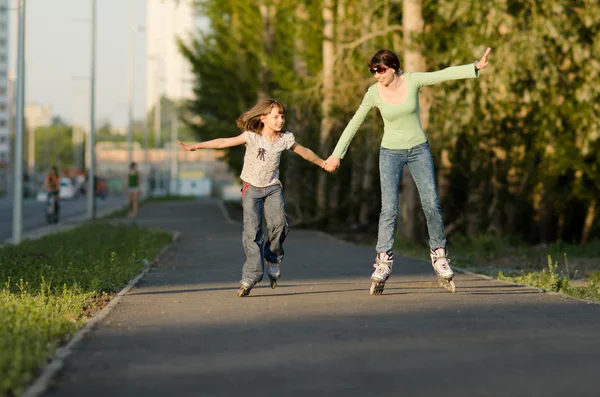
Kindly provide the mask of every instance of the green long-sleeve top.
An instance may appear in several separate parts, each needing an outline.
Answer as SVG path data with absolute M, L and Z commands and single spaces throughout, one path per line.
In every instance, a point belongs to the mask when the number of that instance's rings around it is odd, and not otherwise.
M 421 125 L 418 93 L 420 88 L 446 81 L 478 77 L 479 73 L 472 64 L 451 67 L 435 72 L 421 72 L 405 73 L 404 77 L 408 92 L 407 100 L 399 104 L 387 104 L 383 102 L 379 95 L 376 83 L 369 87 L 361 104 L 343 132 L 332 154 L 340 159 L 344 157 L 351 141 L 371 109 L 376 106 L 381 113 L 384 123 L 384 133 L 381 146 L 388 149 L 409 149 L 427 141 L 426 137 Z

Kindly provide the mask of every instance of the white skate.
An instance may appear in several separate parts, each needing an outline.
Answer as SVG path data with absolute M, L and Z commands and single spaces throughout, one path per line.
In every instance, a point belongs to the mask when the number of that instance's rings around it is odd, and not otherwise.
M 431 259 L 433 268 L 436 273 L 438 277 L 438 281 L 439 285 L 448 290 L 452 292 L 456 292 L 455 284 L 453 280 L 454 274 L 449 264 L 450 260 L 447 256 L 447 250 L 444 248 L 438 248 L 434 250 L 430 249 L 430 255 Z
M 276 288 L 277 284 L 277 280 L 280 276 L 281 273 L 280 266 L 281 261 L 275 262 L 277 263 L 272 263 L 268 261 L 265 261 L 266 267 L 266 272 L 269 277 L 270 281 L 270 285 L 272 289 Z
M 381 295 L 384 289 L 386 280 L 388 279 L 390 275 L 392 270 L 393 260 L 393 254 L 389 255 L 385 253 L 379 253 L 376 257 L 376 263 L 374 264 L 375 270 L 371 276 L 372 284 L 370 290 L 370 295 Z

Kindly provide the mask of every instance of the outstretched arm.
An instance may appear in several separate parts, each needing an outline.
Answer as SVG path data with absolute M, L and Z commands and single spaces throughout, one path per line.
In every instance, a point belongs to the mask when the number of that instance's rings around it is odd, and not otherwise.
M 311 150 L 295 142 L 290 149 L 295 153 L 299 155 L 306 160 L 315 164 L 322 168 L 325 161 L 317 155 Z
M 492 49 L 488 47 L 481 59 L 473 64 L 449 67 L 440 71 L 417 73 L 410 73 L 411 77 L 420 87 L 432 85 L 447 81 L 454 80 L 479 77 L 479 70 L 483 69 L 489 64 L 487 59 Z
M 235 137 L 227 138 L 219 138 L 203 142 L 187 145 L 178 140 L 177 143 L 183 148 L 190 151 L 194 151 L 198 149 L 219 149 L 237 146 L 241 145 L 246 143 L 246 138 L 243 133 Z

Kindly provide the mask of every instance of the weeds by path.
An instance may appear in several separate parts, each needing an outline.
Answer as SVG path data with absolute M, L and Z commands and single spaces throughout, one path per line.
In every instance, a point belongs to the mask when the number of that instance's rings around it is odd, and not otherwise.
M 20 395 L 28 383 L 32 381 L 40 367 L 44 365 L 57 347 L 69 339 L 77 329 L 84 325 L 87 318 L 101 307 L 133 277 L 145 267 L 171 239 L 171 235 L 165 231 L 138 228 L 134 226 L 113 226 L 103 223 L 94 223 L 67 232 L 47 236 L 38 240 L 27 241 L 15 246 L 0 247 L 0 342 L 0 396 Z

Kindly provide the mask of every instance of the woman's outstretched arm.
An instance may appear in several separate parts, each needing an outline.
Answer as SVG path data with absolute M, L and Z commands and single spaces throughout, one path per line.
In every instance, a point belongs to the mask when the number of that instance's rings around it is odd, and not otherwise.
M 454 80 L 479 77 L 479 70 L 483 69 L 489 64 L 487 59 L 492 49 L 488 47 L 481 59 L 474 63 L 458 66 L 449 67 L 440 71 L 430 72 L 422 72 L 410 73 L 410 77 L 420 87 L 432 85 L 447 81 Z

